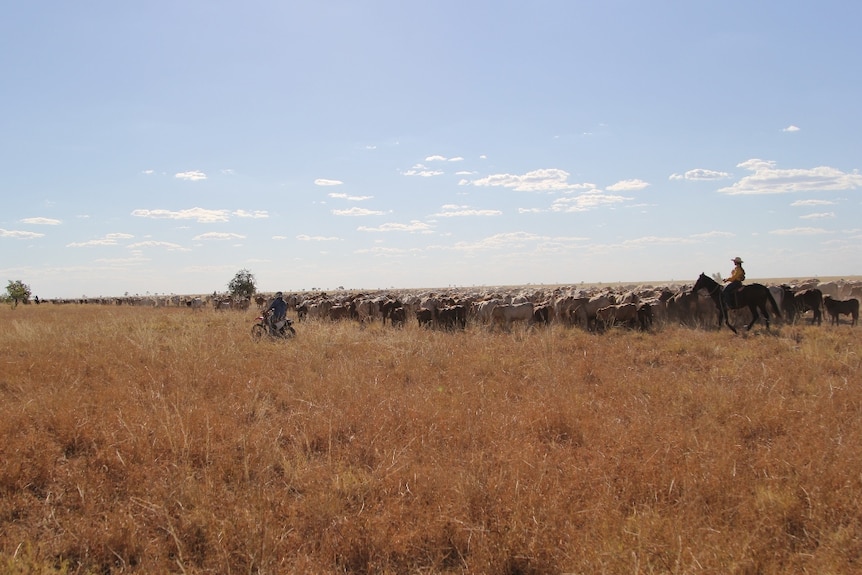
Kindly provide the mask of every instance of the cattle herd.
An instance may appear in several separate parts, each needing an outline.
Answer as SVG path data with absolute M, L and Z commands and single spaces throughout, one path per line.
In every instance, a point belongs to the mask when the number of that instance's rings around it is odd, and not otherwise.
M 342 290 L 330 293 L 317 291 L 288 293 L 284 296 L 298 321 L 355 321 L 365 324 L 376 321 L 396 327 L 415 321 L 421 327 L 446 330 L 462 330 L 471 324 L 493 329 L 509 330 L 518 325 L 528 326 L 565 325 L 601 332 L 615 326 L 648 331 L 669 324 L 707 327 L 719 325 L 719 317 L 713 299 L 703 292 L 693 292 L 691 286 L 670 284 L 608 287 L 595 286 L 587 288 L 571 286 L 425 290 L 396 290 L 365 292 Z M 780 317 L 771 319 L 791 323 L 806 321 L 821 325 L 824 312 L 832 324 L 841 324 L 843 315 L 852 326 L 858 322 L 859 302 L 862 297 L 862 282 L 844 280 L 824 282 L 814 279 L 768 286 L 780 310 Z M 54 303 L 102 304 L 225 310 L 232 309 L 247 310 L 254 304 L 259 309 L 267 306 L 271 299 L 271 294 L 259 294 L 253 298 L 232 298 L 215 294 L 204 296 L 157 296 L 44 301 Z M 748 309 L 730 312 L 735 322 L 748 322 L 750 317 Z

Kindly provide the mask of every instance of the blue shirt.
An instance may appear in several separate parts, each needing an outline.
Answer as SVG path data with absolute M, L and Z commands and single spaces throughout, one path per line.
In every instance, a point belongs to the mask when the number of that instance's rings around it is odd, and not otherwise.
M 274 320 L 279 321 L 285 318 L 287 311 L 287 303 L 282 297 L 278 297 L 272 301 L 268 308 L 268 311 L 271 310 L 274 312 Z

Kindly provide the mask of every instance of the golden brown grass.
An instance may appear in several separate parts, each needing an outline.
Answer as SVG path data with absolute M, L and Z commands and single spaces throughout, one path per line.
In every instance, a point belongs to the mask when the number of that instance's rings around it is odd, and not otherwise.
M 862 567 L 862 399 L 859 329 L 800 326 L 733 336 L 730 332 L 667 328 L 654 335 L 613 330 L 600 336 L 561 327 L 535 331 L 447 333 L 354 324 L 299 324 L 295 341 L 253 343 L 248 335 L 253 313 L 115 307 L 30 305 L 0 311 L 0 454 L 0 572 L 17 573 L 656 573 L 855 573 Z

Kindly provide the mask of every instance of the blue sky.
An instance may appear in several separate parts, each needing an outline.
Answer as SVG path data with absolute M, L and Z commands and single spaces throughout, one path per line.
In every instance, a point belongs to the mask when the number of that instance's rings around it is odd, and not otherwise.
M 861 2 L 439 1 L 189 2 L 14 2 L 3 7 L 0 19 L 0 280 L 23 280 L 42 298 L 157 293 L 191 294 L 224 291 L 237 270 L 249 269 L 262 291 L 349 288 L 366 289 L 597 282 L 693 281 L 700 272 L 729 274 L 732 256 L 742 256 L 750 278 L 848 276 L 862 273 L 862 117 Z

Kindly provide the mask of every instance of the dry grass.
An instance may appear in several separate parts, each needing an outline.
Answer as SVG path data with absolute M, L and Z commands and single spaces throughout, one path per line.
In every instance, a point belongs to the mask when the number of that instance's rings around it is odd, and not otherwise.
M 250 313 L 44 305 L 0 310 L 0 454 L 0 572 L 17 573 L 648 573 L 856 573 L 862 568 L 862 395 L 857 329 L 800 326 L 733 337 L 729 332 L 666 328 L 655 335 L 614 331 L 598 336 L 566 328 L 507 333 L 453 333 L 344 324 L 300 324 L 295 341 L 253 343 L 249 337 Z

